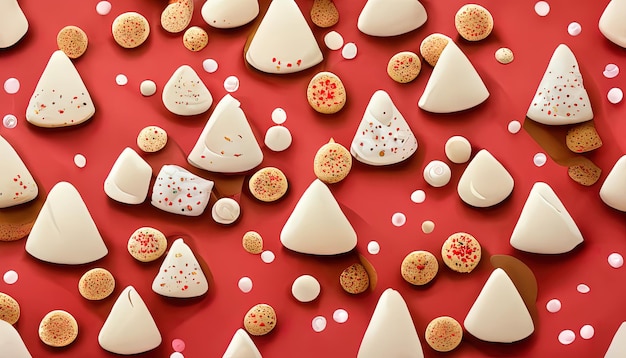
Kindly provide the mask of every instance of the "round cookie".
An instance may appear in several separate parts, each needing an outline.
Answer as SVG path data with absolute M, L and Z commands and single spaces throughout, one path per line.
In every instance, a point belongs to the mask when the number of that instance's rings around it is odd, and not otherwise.
M 121 13 L 113 22 L 112 27 L 112 33 L 115 41 L 121 46 L 125 48 L 134 48 L 139 46 L 145 42 L 149 35 L 150 31 L 149 23 L 145 17 L 138 13 L 134 12 Z
M 42 342 L 53 347 L 63 347 L 72 343 L 76 338 L 78 334 L 78 324 L 74 317 L 68 312 L 61 310 L 54 310 L 45 315 L 41 321 L 39 327 L 39 336 Z
M 266 202 L 272 202 L 277 200 L 284 196 L 288 188 L 288 184 L 287 179 L 283 172 L 279 169 L 274 167 L 267 167 L 261 169 L 254 174 L 252 176 L 249 181 L 249 189 L 252 195 L 257 199 Z
M 186 30 L 183 36 L 183 43 L 185 47 L 189 50 L 193 52 L 197 52 L 203 49 L 207 46 L 208 42 L 208 36 L 207 32 L 203 29 L 197 26 L 193 26 Z
M 444 48 L 446 47 L 450 40 L 447 36 L 439 33 L 433 33 L 425 38 L 421 43 L 420 48 L 420 53 L 426 62 L 430 65 L 434 67 L 436 64 Z
M 307 100 L 311 107 L 319 113 L 328 114 L 334 114 L 341 110 L 344 106 L 347 99 L 345 87 L 339 77 L 333 73 L 329 72 L 320 72 L 313 77 L 307 87 Z
M 511 49 L 502 47 L 504 48 L 499 48 L 495 53 L 495 57 L 498 62 L 502 64 L 507 64 L 511 63 L 514 59 L 514 55 Z
M 414 285 L 424 285 L 430 282 L 436 275 L 438 271 L 438 263 L 436 257 L 431 253 L 427 251 L 415 251 L 408 254 L 404 259 L 401 266 L 401 273 L 403 278 L 408 282 Z
M 476 4 L 466 4 L 459 9 L 455 16 L 455 26 L 460 36 L 469 41 L 477 41 L 485 39 L 492 32 L 494 24 L 492 16 L 488 10 L 481 6 Z
M 451 317 L 446 316 L 442 316 L 434 319 L 429 323 L 426 329 L 425 336 L 426 341 L 430 347 L 439 352 L 448 352 L 453 350 L 461 343 L 463 334 L 463 329 L 458 321 Z
M 364 266 L 360 263 L 356 263 L 343 270 L 340 276 L 340 284 L 344 291 L 353 294 L 358 294 L 366 291 L 369 287 L 369 276 Z
M 244 327 L 247 332 L 252 335 L 257 336 L 265 335 L 273 330 L 277 322 L 275 310 L 269 304 L 257 304 L 250 309 L 246 314 L 244 318 Z
M 336 24 L 339 20 L 339 13 L 333 1 L 334 0 L 314 0 L 310 13 L 312 22 L 319 27 L 324 28 L 330 27 Z
M 321 147 L 317 152 L 314 158 L 314 173 L 320 180 L 328 184 L 336 183 L 346 178 L 350 171 L 352 166 L 352 155 L 344 146 L 336 142 L 331 138 L 329 142 Z
M 161 26 L 167 31 L 171 33 L 178 33 L 184 30 L 189 24 L 192 18 L 194 8 L 194 4 L 193 0 L 178 0 L 174 1 L 169 1 L 168 5 L 161 14 Z
M 442 255 L 443 261 L 448 267 L 454 271 L 462 273 L 469 273 L 477 266 L 481 258 L 481 247 L 478 241 L 470 234 L 462 232 L 458 232 L 451 235 L 446 239 L 442 246 Z
M 407 83 L 413 81 L 419 74 L 421 70 L 421 61 L 417 54 L 409 51 L 400 52 L 391 57 L 388 63 L 387 72 L 391 79 L 399 83 Z
M 69 58 L 75 59 L 83 55 L 87 49 L 88 43 L 88 38 L 86 34 L 83 30 L 76 26 L 66 26 L 58 32 L 57 37 L 57 42 L 58 48 L 64 52 Z
M 260 254 L 263 250 L 263 240 L 260 234 L 254 231 L 248 231 L 243 235 L 242 244 L 246 251 L 252 254 Z
M 167 143 L 168 138 L 167 133 L 165 130 L 157 126 L 147 126 L 140 131 L 137 138 L 137 145 L 142 151 L 151 153 L 156 152 L 164 148 Z
M 111 295 L 115 287 L 115 280 L 112 274 L 107 270 L 103 268 L 95 268 L 88 271 L 80 278 L 78 286 L 81 295 L 88 300 L 101 300 Z
M 129 239 L 127 246 L 128 251 L 136 260 L 143 262 L 150 262 L 156 260 L 166 252 L 167 242 L 165 235 L 158 230 L 150 227 L 143 227 L 136 230 Z
M 6 321 L 10 324 L 15 324 L 19 320 L 20 314 L 20 307 L 17 301 L 13 298 L 7 294 L 0 292 L 0 320 Z

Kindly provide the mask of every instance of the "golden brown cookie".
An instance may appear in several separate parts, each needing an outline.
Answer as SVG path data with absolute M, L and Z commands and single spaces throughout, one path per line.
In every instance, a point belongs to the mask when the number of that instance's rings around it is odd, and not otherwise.
M 72 343 L 76 338 L 78 334 L 78 324 L 74 317 L 68 312 L 61 310 L 54 310 L 45 315 L 41 321 L 39 327 L 39 336 L 42 342 L 53 347 L 63 347 Z
M 275 310 L 269 304 L 257 304 L 250 309 L 246 314 L 244 318 L 244 327 L 249 334 L 256 336 L 264 335 L 273 330 L 277 322 Z
M 590 186 L 594 184 L 599 180 L 601 173 L 601 169 L 589 160 L 586 160 L 574 165 L 568 166 L 568 174 L 571 179 L 584 186 Z
M 387 72 L 391 79 L 399 83 L 407 83 L 413 81 L 419 74 L 421 70 L 421 62 L 419 58 L 415 53 L 408 51 L 400 52 L 391 57 L 388 63 Z
M 339 20 L 339 13 L 333 1 L 334 0 L 314 0 L 310 13 L 312 22 L 319 27 L 323 28 L 330 27 L 336 24 Z
M 433 280 L 438 271 L 438 263 L 436 257 L 431 253 L 427 251 L 415 251 L 408 254 L 404 259 L 401 266 L 401 273 L 403 278 L 408 282 L 414 285 L 424 285 Z
M 446 47 L 450 40 L 447 36 L 439 33 L 433 33 L 425 38 L 421 43 L 420 48 L 420 53 L 424 59 L 427 63 L 434 67 L 436 64 L 444 48 Z
M 279 169 L 274 167 L 267 167 L 261 169 L 254 174 L 252 176 L 249 181 L 249 189 L 252 195 L 257 199 L 266 202 L 273 202 L 283 197 L 287 191 L 288 185 L 287 179 L 283 172 Z
M 127 12 L 119 15 L 113 22 L 112 27 L 112 31 L 114 39 L 119 45 L 125 48 L 134 48 L 139 46 L 145 42 L 149 35 L 150 31 L 149 23 L 145 17 L 138 13 L 134 12 Z
M 444 263 L 452 270 L 463 273 L 469 273 L 477 266 L 481 258 L 481 247 L 479 243 L 472 235 L 462 232 L 451 234 L 443 244 L 441 252 Z
M 320 113 L 327 114 L 334 114 L 341 110 L 345 105 L 347 98 L 345 87 L 339 77 L 333 73 L 329 72 L 320 72 L 312 78 L 307 88 L 307 100 L 311 107 Z
M 129 252 L 136 260 L 143 262 L 150 262 L 156 260 L 166 252 L 167 242 L 165 235 L 158 230 L 150 227 L 143 227 L 136 230 L 129 239 L 127 246 Z
M 167 133 L 165 130 L 157 126 L 147 126 L 140 131 L 137 138 L 137 145 L 142 151 L 151 153 L 156 152 L 164 148 L 167 143 L 168 138 Z
M 352 156 L 348 150 L 342 145 L 336 142 L 331 138 L 329 142 L 321 147 L 317 152 L 314 158 L 314 174 L 322 181 L 329 184 L 336 183 L 344 179 L 350 172 L 352 165 Z
M 58 48 L 64 52 L 69 58 L 75 59 L 83 55 L 87 49 L 88 43 L 88 38 L 86 34 L 83 30 L 76 26 L 67 26 L 61 29 L 57 35 L 57 42 Z
M 197 26 L 193 26 L 188 29 L 185 32 L 183 36 L 183 43 L 186 48 L 191 51 L 197 52 L 203 49 L 207 46 L 208 42 L 208 36 L 207 32 L 203 29 Z
M 364 266 L 360 263 L 356 263 L 343 270 L 340 276 L 340 284 L 343 289 L 347 292 L 353 294 L 358 294 L 366 291 L 369 287 L 370 283 L 369 276 Z
M 115 287 L 115 280 L 112 274 L 107 270 L 103 268 L 95 268 L 88 271 L 80 278 L 78 286 L 80 294 L 85 298 L 89 300 L 101 300 L 111 295 Z
M 587 121 L 569 129 L 566 135 L 566 146 L 572 151 L 576 153 L 581 153 L 594 150 L 602 146 L 602 141 L 592 121 Z
M 19 320 L 20 314 L 20 307 L 17 301 L 13 298 L 7 294 L 0 292 L 0 320 L 6 321 L 10 324 L 15 324 Z
M 478 41 L 486 38 L 492 32 L 494 24 L 492 15 L 490 13 L 486 8 L 476 4 L 466 4 L 459 9 L 455 16 L 455 26 L 459 34 L 465 39 L 469 41 Z
M 258 233 L 254 231 L 248 231 L 243 235 L 242 244 L 246 251 L 252 254 L 260 254 L 263 250 L 263 241 L 262 236 Z
M 194 4 L 193 0 L 170 0 L 168 5 L 161 14 L 161 26 L 167 31 L 171 33 L 177 33 L 181 32 L 190 24 L 192 17 L 194 8 Z
M 425 334 L 425 339 L 430 347 L 439 352 L 449 352 L 456 348 L 461 342 L 463 334 L 463 330 L 458 321 L 451 317 L 445 316 L 434 318 L 427 326 Z

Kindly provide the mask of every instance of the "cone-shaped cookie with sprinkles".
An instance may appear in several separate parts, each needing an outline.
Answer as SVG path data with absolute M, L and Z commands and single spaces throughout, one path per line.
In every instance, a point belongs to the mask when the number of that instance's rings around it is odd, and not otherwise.
M 182 298 L 188 298 L 201 296 L 208 291 L 208 282 L 191 248 L 186 244 L 181 237 L 173 242 L 165 259 L 160 268 L 158 273 L 153 282 L 152 287 L 153 291 L 159 294 L 167 297 Z

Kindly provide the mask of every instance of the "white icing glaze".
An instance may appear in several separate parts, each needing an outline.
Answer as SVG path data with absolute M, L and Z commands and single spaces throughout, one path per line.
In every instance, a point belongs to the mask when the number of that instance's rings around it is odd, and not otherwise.
M 246 331 L 240 328 L 236 331 L 231 340 L 222 358 L 262 358 L 261 354 L 256 346 Z
M 216 201 L 212 208 L 212 217 L 215 222 L 222 224 L 228 225 L 234 223 L 239 218 L 241 211 L 240 206 L 238 202 L 231 198 L 221 198 Z
M 7 48 L 17 43 L 28 32 L 29 25 L 26 17 L 19 5 L 17 0 L 0 0 L 0 48 Z
M 427 19 L 427 14 L 423 5 L 417 0 L 368 0 L 364 6 L 359 16 L 357 26 L 360 31 L 368 35 L 384 37 L 400 35 L 415 30 L 424 24 Z
M 491 274 L 468 313 L 464 321 L 464 327 L 471 334 L 477 338 L 487 342 L 508 343 L 519 341 L 534 333 L 534 325 L 528 309 L 514 284 L 504 270 L 497 268 Z
M 140 204 L 146 199 L 149 189 L 152 172 L 151 166 L 132 149 L 127 147 L 121 153 L 113 165 L 107 177 L 104 182 L 104 191 L 110 198 L 119 202 L 127 204 Z
M 188 157 L 189 163 L 197 167 L 208 171 L 226 173 L 233 173 L 242 172 L 252 169 L 261 163 L 263 159 L 263 154 L 243 110 L 241 108 L 238 100 L 227 94 L 218 103 Z
M 603 358 L 623 358 L 626 354 L 626 322 L 622 322 L 618 329 L 615 333 L 609 346 Z
M 179 238 L 173 242 L 152 284 L 152 289 L 154 292 L 167 297 L 182 298 L 188 298 L 201 296 L 208 291 L 208 282 L 193 252 L 183 239 Z
M 420 341 L 410 313 L 405 301 L 398 291 L 388 288 L 381 295 L 376 306 L 362 340 L 356 357 L 361 358 L 401 357 L 410 358 L 423 358 L 424 355 Z
M 626 13 L 626 1 L 622 0 L 611 0 L 607 5 L 600 18 L 598 26 L 602 34 L 610 41 L 622 47 L 626 47 L 626 23 L 623 18 L 623 14 Z
M 112 308 L 98 335 L 98 341 L 101 347 L 106 350 L 113 353 L 126 355 L 137 354 L 149 351 L 159 346 L 162 340 L 159 330 L 150 312 L 138 292 L 131 286 L 127 286 L 120 294 Z
M 0 138 L 0 167 L 0 208 L 6 208 L 28 202 L 36 198 L 38 194 L 38 187 L 33 177 L 13 147 L 1 135 Z
M 357 242 L 357 235 L 326 184 L 316 178 L 302 195 L 284 226 L 280 234 L 281 243 L 288 249 L 301 253 L 317 255 L 335 255 L 345 253 L 353 249 Z
M 626 212 L 626 190 L 624 190 L 626 186 L 626 154 L 620 158 L 616 162 L 603 183 L 599 193 L 602 200 L 605 204 L 615 209 Z
M 173 74 L 163 88 L 162 100 L 166 108 L 171 112 L 178 115 L 187 116 L 200 114 L 206 112 L 210 107 L 213 101 L 212 95 L 204 83 L 192 67 L 187 65 L 181 65 Z
M 435 113 L 451 113 L 469 109 L 478 105 L 485 101 L 490 95 L 480 76 L 470 61 L 458 46 L 450 39 L 444 48 L 435 66 L 418 103 L 419 107 L 424 110 Z
M 583 241 L 583 237 L 576 224 L 554 191 L 547 183 L 537 182 L 533 186 L 526 201 L 510 239 L 511 245 L 516 249 L 532 253 L 547 254 L 557 254 L 569 252 Z
M 90 119 L 95 114 L 95 107 L 88 91 L 79 73 L 71 61 L 63 51 L 57 50 L 51 56 L 39 80 L 27 107 L 26 116 L 27 121 L 37 126 L 44 127 L 60 127 L 77 125 Z
M 247 62 L 256 69 L 268 73 L 283 74 L 301 71 L 316 65 L 324 59 L 318 44 L 303 14 L 294 0 L 273 0 L 252 39 L 245 55 Z
M 512 177 L 503 165 L 489 152 L 485 149 L 481 149 L 475 156 L 467 166 L 458 182 L 457 191 L 461 199 L 466 203 L 475 207 L 489 207 L 497 204 L 503 201 L 509 196 L 513 189 L 514 185 L 514 181 Z
M 579 123 L 593 119 L 593 113 L 587 92 L 583 84 L 583 79 L 576 58 L 571 50 L 565 44 L 560 44 L 555 50 L 552 56 L 534 97 L 527 111 L 527 117 L 537 122 L 548 125 L 558 125 Z
M 11 324 L 4 320 L 0 320 L 0 357 L 13 358 L 30 358 L 32 357 L 19 333 Z
M 233 28 L 245 25 L 255 19 L 259 13 L 259 5 L 258 0 L 207 0 L 204 4 L 201 11 L 202 16 L 205 22 L 209 25 L 216 28 Z
M 151 199 L 151 204 L 156 207 L 164 211 L 185 216 L 198 216 L 202 214 L 209 202 L 210 194 L 214 184 L 212 181 L 202 178 L 194 174 L 179 166 L 173 165 L 164 165 L 161 169 L 154 183 Z

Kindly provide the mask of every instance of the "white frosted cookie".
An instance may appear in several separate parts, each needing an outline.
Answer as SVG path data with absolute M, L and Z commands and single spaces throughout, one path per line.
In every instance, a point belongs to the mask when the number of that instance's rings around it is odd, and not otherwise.
M 123 150 L 114 163 L 107 177 L 104 182 L 104 190 L 107 196 L 116 201 L 127 204 L 139 204 L 144 202 L 147 196 L 152 176 L 152 167 L 132 149 L 128 147 Z
M 29 26 L 28 21 L 17 0 L 4 0 L 0 2 L 0 35 L 0 48 L 7 48 L 15 44 L 24 37 L 28 30 Z
M 185 216 L 198 216 L 202 214 L 209 202 L 210 194 L 214 184 L 212 181 L 202 178 L 194 174 L 179 166 L 173 165 L 164 165 L 157 176 L 153 187 L 151 201 L 152 205 L 164 211 Z
M 0 162 L 0 209 L 10 207 L 31 201 L 38 196 L 39 189 L 32 175 L 18 154 L 8 141 L 7 141 L 0 135 L 0 158 L 3 158 Z
M 357 26 L 360 31 L 368 35 L 384 37 L 400 35 L 415 30 L 424 24 L 427 19 L 426 9 L 418 0 L 368 0 L 364 6 L 358 18 Z
M 172 113 L 183 116 L 188 116 L 200 114 L 206 112 L 210 107 L 213 102 L 212 95 L 204 83 L 192 67 L 188 65 L 182 65 L 174 72 L 163 88 L 162 96 L 162 100 L 166 108 Z
M 514 186 L 514 182 L 513 178 L 503 165 L 486 149 L 481 149 L 474 157 L 467 166 L 460 178 L 457 187 L 457 191 L 461 199 L 466 203 L 475 207 L 488 207 L 493 206 L 505 200 L 512 193 Z
M 259 13 L 259 5 L 258 0 L 207 0 L 204 4 L 201 10 L 201 14 L 205 22 L 209 25 L 216 28 L 233 28 L 242 26 L 247 24 L 256 18 Z
M 199 263 L 190 247 L 186 244 L 181 237 L 173 242 L 161 266 L 157 275 L 154 279 L 152 285 L 152 290 L 157 293 L 163 296 L 177 298 L 188 298 L 201 296 L 208 291 L 208 282 Z

